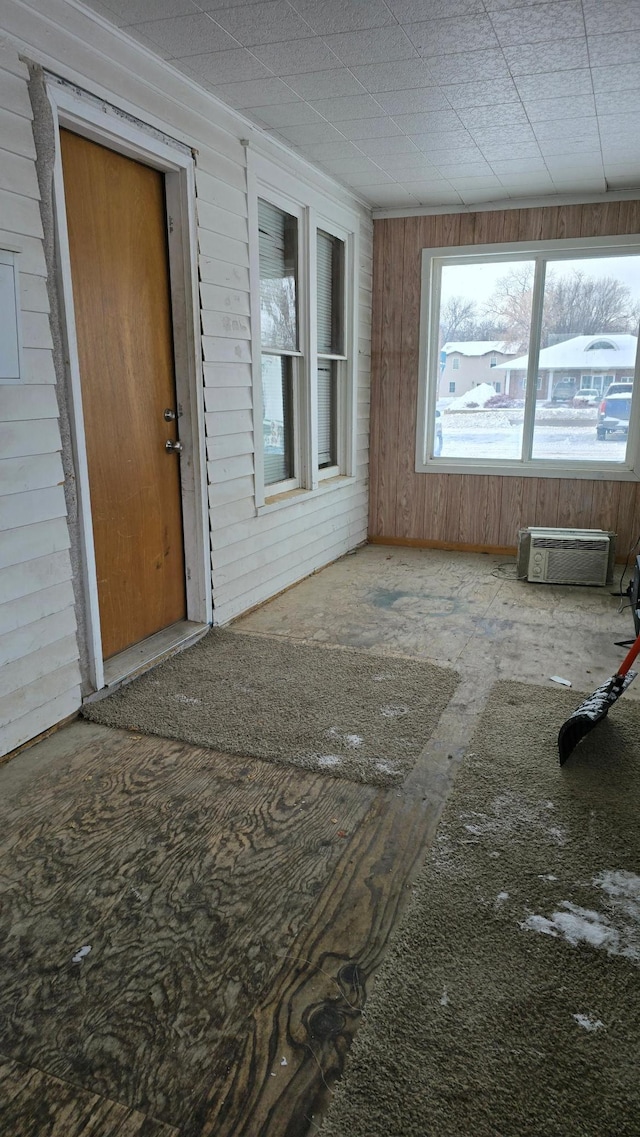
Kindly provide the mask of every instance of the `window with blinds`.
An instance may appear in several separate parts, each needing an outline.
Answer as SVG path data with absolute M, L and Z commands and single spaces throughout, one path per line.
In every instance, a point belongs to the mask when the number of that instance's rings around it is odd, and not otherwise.
M 261 337 L 262 348 L 272 347 L 296 352 L 298 348 L 297 309 L 297 219 L 260 198 L 258 205 Z
M 319 229 L 317 235 L 317 335 L 318 467 L 323 468 L 334 466 L 338 463 L 338 402 L 339 360 L 344 359 L 343 313 L 344 309 L 344 243 L 339 239 Z
M 263 199 L 258 200 L 260 300 L 261 366 L 263 407 L 263 435 L 264 483 L 268 487 L 295 477 L 294 444 L 294 400 L 293 396 L 294 362 L 292 356 L 298 352 L 297 272 L 298 252 L 298 223 L 296 218 Z

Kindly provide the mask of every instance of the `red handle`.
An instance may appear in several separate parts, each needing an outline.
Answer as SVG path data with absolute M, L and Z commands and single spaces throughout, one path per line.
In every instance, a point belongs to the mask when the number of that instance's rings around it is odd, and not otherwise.
M 639 634 L 633 644 L 618 670 L 617 675 L 623 677 L 627 674 L 636 659 L 640 653 L 640 634 Z

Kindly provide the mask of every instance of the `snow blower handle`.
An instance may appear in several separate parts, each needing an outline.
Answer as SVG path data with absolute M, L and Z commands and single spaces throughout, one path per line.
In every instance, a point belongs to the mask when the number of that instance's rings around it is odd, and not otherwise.
M 639 634 L 633 644 L 618 670 L 616 677 L 625 677 L 640 653 L 640 634 Z

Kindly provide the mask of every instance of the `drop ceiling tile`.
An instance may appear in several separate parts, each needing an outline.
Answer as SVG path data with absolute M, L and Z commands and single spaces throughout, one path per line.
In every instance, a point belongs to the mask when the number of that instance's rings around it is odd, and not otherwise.
M 466 176 L 457 176 L 448 172 L 447 178 L 455 190 L 461 193 L 473 190 L 500 190 L 502 187 L 502 182 L 496 177 L 492 175 Z
M 366 93 L 364 88 L 346 67 L 339 67 L 335 69 L 310 72 L 306 74 L 294 75 L 289 73 L 281 78 L 298 94 L 305 99 L 320 99 L 345 95 L 354 95 Z
M 595 36 L 589 36 L 588 41 L 590 56 L 600 67 L 621 65 L 628 63 L 637 64 L 640 53 L 640 31 L 631 31 L 627 33 L 610 34 Z
M 593 86 L 596 95 L 602 92 L 623 92 L 640 89 L 640 63 L 628 63 L 620 66 L 594 67 L 591 71 Z
M 471 132 L 474 140 L 481 148 L 493 144 L 503 146 L 527 144 L 535 143 L 536 139 L 531 126 L 527 124 L 517 124 L 512 126 L 483 128 Z
M 388 63 L 394 60 L 406 60 L 419 57 L 416 49 L 400 27 L 395 26 L 327 36 L 325 41 L 346 66 L 362 64 Z
M 295 50 L 292 51 L 291 42 L 261 44 L 251 47 L 253 54 L 273 72 L 281 77 L 286 74 L 299 74 L 339 68 L 339 61 L 319 36 L 307 39 L 299 39 L 295 41 Z
M 617 114 L 600 114 L 598 121 L 603 145 L 606 139 L 622 138 L 625 143 L 631 145 L 638 142 L 638 118 L 633 108 L 628 108 L 625 104 Z
M 548 41 L 551 31 L 554 41 L 584 36 L 584 25 L 580 0 L 562 0 L 562 2 L 542 4 L 504 11 L 493 12 L 491 20 L 501 46 L 524 44 Z
M 388 187 L 381 187 L 380 190 L 376 190 L 373 194 L 362 191 L 364 196 L 376 207 L 381 208 L 409 208 L 416 207 L 420 204 L 418 199 L 400 186 L 392 186 Z
M 137 24 L 137 30 L 171 56 L 180 57 L 238 47 L 237 41 L 225 31 L 208 15 L 201 13 L 182 15 L 178 17 L 155 20 Z
M 379 168 L 370 160 L 362 155 L 356 158 L 332 159 L 326 159 L 324 165 L 327 170 L 336 175 L 346 176 L 370 173 Z
M 454 179 L 458 180 L 462 179 L 493 178 L 491 168 L 488 163 L 482 161 L 475 163 L 449 163 L 436 165 L 436 168 L 443 178 L 451 181 Z
M 616 116 L 621 108 L 626 113 L 632 112 L 637 115 L 640 110 L 640 89 L 625 90 L 623 98 L 620 91 L 597 92 L 595 96 L 596 112 L 602 116 Z
M 424 20 L 419 22 L 406 24 L 405 29 L 411 41 L 423 57 L 440 56 L 468 52 L 490 48 L 496 48 L 498 44 L 490 19 L 484 14 L 474 16 Z
M 545 159 L 561 155 L 582 155 L 594 153 L 594 143 L 592 138 L 580 139 L 569 139 L 561 135 L 558 137 L 543 139 L 539 140 L 539 147 Z
M 360 0 L 324 0 L 320 3 L 316 0 L 295 0 L 294 5 L 297 11 L 314 29 L 317 34 L 323 35 L 374 28 L 395 24 L 395 20 L 384 0 L 368 0 L 364 3 Z
M 362 95 L 346 96 L 316 100 L 311 100 L 311 105 L 330 121 L 337 122 L 370 117 L 375 118 L 381 117 L 383 113 L 382 109 L 373 97 L 367 94 Z
M 245 6 L 248 0 L 198 0 L 198 3 L 201 8 L 206 11 L 217 11 L 236 6 Z
M 216 11 L 215 19 L 245 46 L 309 38 L 312 34 L 312 29 L 294 10 L 287 0 L 269 0 L 269 2 L 255 3 Z
M 442 178 L 432 179 L 405 179 L 401 183 L 406 190 L 419 196 L 426 194 L 432 196 L 456 192 L 448 181 Z
M 443 88 L 452 107 L 456 109 L 464 109 L 519 101 L 519 97 L 513 80 L 509 78 L 480 81 L 445 86 Z
M 337 129 L 328 122 L 318 122 L 279 128 L 279 134 L 288 141 L 298 145 L 312 145 L 316 143 L 324 143 L 341 141 L 345 138 Z
M 540 121 L 533 124 L 533 129 L 539 142 L 544 142 L 558 138 L 563 138 L 567 141 L 581 142 L 588 141 L 593 150 L 599 143 L 598 120 L 594 117 L 589 118 L 561 119 Z
M 627 175 L 607 177 L 606 181 L 608 188 L 614 190 L 633 189 L 638 191 L 640 197 L 640 169 L 637 169 Z
M 427 113 L 405 114 L 393 115 L 395 121 L 405 134 L 418 134 L 439 132 L 443 133 L 458 129 L 461 124 L 455 112 L 450 110 Z
M 551 154 L 546 156 L 545 163 L 552 177 L 557 173 L 575 171 L 583 173 L 588 172 L 602 172 L 602 155 L 599 149 L 577 154 Z
M 97 10 L 108 9 L 113 12 L 113 17 L 109 17 L 120 26 L 126 26 L 144 21 L 166 17 L 173 17 L 199 12 L 199 5 L 191 0 L 109 0 L 108 4 L 105 0 L 97 6 Z
M 488 12 L 495 12 L 517 8 L 527 7 L 534 4 L 546 4 L 550 0 L 485 0 L 485 7 Z
M 583 0 L 584 19 L 588 36 L 621 32 L 626 34 L 630 30 L 640 30 L 640 6 L 636 3 L 625 0 Z
M 491 79 L 510 78 L 510 74 L 504 54 L 499 48 L 490 48 L 483 51 L 474 51 L 437 57 L 425 56 L 425 62 L 437 82 L 443 85 L 469 81 L 485 81 Z
M 578 118 L 583 119 L 594 116 L 596 112 L 594 95 L 586 95 L 564 98 L 546 98 L 535 100 L 526 100 L 524 104 L 530 122 L 535 123 L 555 119 L 573 120 Z
M 259 106 L 247 109 L 247 113 L 267 126 L 277 129 L 287 126 L 293 126 L 319 122 L 323 121 L 320 115 L 308 104 L 301 100 L 292 102 L 267 106 Z
M 535 100 L 548 97 L 561 98 L 592 94 L 591 71 L 587 67 L 559 72 L 549 72 L 536 75 L 516 76 L 515 83 L 520 97 L 524 100 Z
M 529 176 L 535 174 L 544 174 L 548 171 L 546 165 L 542 157 L 537 158 L 515 158 L 492 161 L 491 165 L 494 172 L 501 180 L 508 180 L 513 177 L 514 178 Z
M 554 183 L 556 190 L 560 193 L 604 193 L 607 187 L 605 178 L 585 178 L 580 176 L 566 181 L 559 181 L 554 179 Z
M 271 77 L 260 80 L 254 80 L 216 85 L 216 92 L 223 101 L 238 109 L 242 109 L 246 107 L 258 107 L 294 101 L 298 101 L 296 94 L 279 79 Z
M 428 7 L 428 14 L 431 19 L 478 14 L 484 13 L 484 6 L 482 0 L 429 0 Z M 403 24 L 422 21 L 425 16 L 425 0 L 386 0 L 388 6 L 399 23 Z
M 377 161 L 378 156 L 396 156 L 415 155 L 418 151 L 417 147 L 405 136 L 368 140 L 362 140 L 357 144 L 359 150 Z
M 341 141 L 317 144 L 301 147 L 307 155 L 319 162 L 329 158 L 361 158 L 362 154 L 358 148 L 352 143 L 346 140 Z
M 452 147 L 436 149 L 430 147 L 423 150 L 424 156 L 436 169 L 446 165 L 458 165 L 462 164 L 473 165 L 485 162 L 483 154 L 477 147 L 459 148 Z
M 193 55 L 180 59 L 172 60 L 172 64 L 199 80 L 205 80 L 215 85 L 223 83 L 256 79 L 269 75 L 269 70 L 249 52 L 241 47 L 233 50 Z
M 171 59 L 173 65 L 172 50 L 163 49 L 156 43 L 139 30 L 141 26 L 132 25 L 122 29 L 127 35 L 156 55 L 163 59 L 167 60 Z
M 409 60 L 386 63 L 379 63 L 353 67 L 353 73 L 369 92 L 374 94 L 384 91 L 396 91 L 435 86 L 437 81 L 424 61 L 418 58 Z
M 546 171 L 536 171 L 538 172 L 523 173 L 519 175 L 510 174 L 499 179 L 506 188 L 534 187 L 538 190 L 546 189 L 550 191 L 553 187 L 553 180 L 551 175 Z
M 407 180 L 410 176 L 413 181 L 420 177 L 440 179 L 440 175 L 436 174 L 435 168 L 426 154 L 418 152 L 413 156 L 376 156 L 376 162 L 384 169 L 394 173 L 400 180 Z
M 456 206 L 462 204 L 462 198 L 451 188 L 442 191 L 430 192 L 428 188 L 422 191 L 420 191 L 418 186 L 408 188 L 413 188 L 419 204 L 426 207 L 431 206 L 445 205 Z
M 478 190 L 462 191 L 460 195 L 463 203 L 472 208 L 482 203 L 497 202 L 503 200 L 506 195 L 503 186 L 498 190 Z
M 345 181 L 355 188 L 362 188 L 379 185 L 388 185 L 397 184 L 395 177 L 372 164 L 373 168 L 369 173 L 354 174 L 345 176 Z
M 376 100 L 388 114 L 404 114 L 418 112 L 431 112 L 445 109 L 451 114 L 450 104 L 442 90 L 437 87 L 433 86 L 421 89 L 399 90 L 388 92 L 376 92 Z
M 359 120 L 339 121 L 339 128 L 345 137 L 353 141 L 385 137 L 400 136 L 402 132 L 395 122 L 388 116 L 378 118 L 370 118 Z
M 482 106 L 472 109 L 458 110 L 458 115 L 464 126 L 471 131 L 475 131 L 492 127 L 524 124 L 528 122 L 527 115 L 521 103 L 510 103 L 502 106 Z
M 543 74 L 558 71 L 589 68 L 589 56 L 585 37 L 559 41 L 549 40 L 533 44 L 529 43 L 504 47 L 504 56 L 513 76 Z M 553 32 L 551 26 L 547 31 L 547 36 Z
M 495 139 L 479 143 L 481 151 L 485 159 L 491 164 L 496 161 L 523 158 L 522 159 L 540 157 L 541 151 L 537 141 L 515 144 L 503 143 Z

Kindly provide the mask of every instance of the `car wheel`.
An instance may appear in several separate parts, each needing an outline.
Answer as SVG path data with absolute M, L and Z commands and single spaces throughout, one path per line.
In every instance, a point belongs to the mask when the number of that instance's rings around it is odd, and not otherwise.
M 607 435 L 607 431 L 602 429 L 597 429 L 597 441 L 606 441 Z

